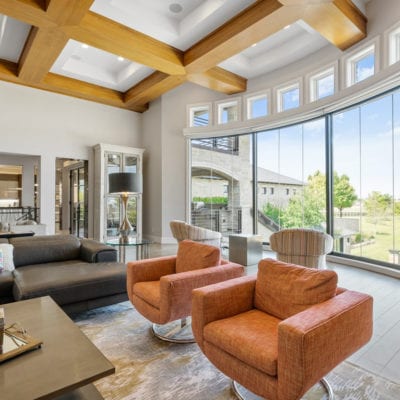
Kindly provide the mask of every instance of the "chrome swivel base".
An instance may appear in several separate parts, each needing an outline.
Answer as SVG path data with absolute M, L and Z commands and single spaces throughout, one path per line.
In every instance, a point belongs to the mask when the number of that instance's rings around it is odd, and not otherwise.
M 235 381 L 232 381 L 232 384 L 233 390 L 238 399 L 243 400 L 263 400 L 264 398 L 258 396 L 253 393 Z M 334 400 L 334 396 L 333 391 L 330 385 L 327 380 L 324 378 L 320 380 L 320 383 L 327 395 L 328 396 L 320 397 L 324 400 Z M 312 390 L 314 389 L 309 389 Z
M 191 317 L 179 320 L 173 321 L 169 323 L 163 325 L 155 324 L 152 325 L 152 331 L 155 336 L 161 340 L 174 343 L 194 343 L 195 341 L 192 331 L 191 326 Z

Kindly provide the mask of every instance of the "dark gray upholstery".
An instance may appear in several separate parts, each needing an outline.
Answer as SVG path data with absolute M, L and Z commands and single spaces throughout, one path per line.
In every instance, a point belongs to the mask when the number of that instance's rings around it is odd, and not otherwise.
M 122 293 L 126 291 L 125 267 L 121 268 L 121 264 L 117 263 L 92 263 L 80 262 L 76 260 L 69 261 L 32 265 L 19 268 L 14 271 L 14 287 L 13 291 L 15 300 L 23 300 L 46 295 L 50 295 L 57 304 L 62 305 L 78 302 L 99 297 L 104 297 L 118 293 Z
M 23 300 L 31 298 L 49 295 L 69 314 L 127 300 L 126 283 L 126 264 L 116 262 L 117 258 L 117 252 L 115 248 L 90 239 L 79 239 L 71 235 L 50 235 L 42 236 L 21 237 L 9 239 L 9 243 L 14 246 L 14 262 L 16 269 L 12 272 L 3 271 L 0 275 L 0 304 L 5 302 Z
M 81 241 L 76 237 L 71 235 L 50 235 L 48 236 L 18 237 L 9 239 L 9 243 L 14 246 L 14 264 L 16 268 L 22 266 L 34 264 L 71 260 L 80 258 Z
M 117 258 L 117 254 L 116 249 L 106 245 L 93 240 L 85 239 L 81 239 L 81 243 L 80 258 L 85 261 L 90 263 L 107 262 L 114 262 Z
M 3 270 L 0 274 L 0 304 L 11 302 L 13 301 L 13 286 L 14 280 L 13 273 L 10 271 Z

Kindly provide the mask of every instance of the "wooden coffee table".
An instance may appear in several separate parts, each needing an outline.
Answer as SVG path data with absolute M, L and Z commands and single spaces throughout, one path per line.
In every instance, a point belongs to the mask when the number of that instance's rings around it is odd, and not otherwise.
M 49 296 L 2 305 L 5 310 L 6 325 L 16 321 L 26 329 L 29 335 L 43 341 L 41 348 L 33 350 L 0 364 L 0 396 L 2 400 L 63 399 L 61 400 L 104 399 L 91 382 L 115 373 L 115 368 L 96 347 Z

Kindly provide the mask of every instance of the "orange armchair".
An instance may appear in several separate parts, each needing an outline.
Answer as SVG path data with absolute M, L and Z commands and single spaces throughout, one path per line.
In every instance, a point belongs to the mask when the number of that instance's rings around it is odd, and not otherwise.
M 244 272 L 244 267 L 221 259 L 220 248 L 195 242 L 184 240 L 179 243 L 178 251 L 176 256 L 168 256 L 131 262 L 127 263 L 127 291 L 130 300 L 138 312 L 153 323 L 152 329 L 154 334 L 161 339 L 181 343 L 195 342 L 190 331 L 187 337 L 188 329 L 185 318 L 191 315 L 191 297 L 193 289 L 214 283 L 242 276 Z M 175 333 L 170 332 L 166 324 L 181 319 L 181 328 Z M 171 330 L 176 330 L 176 326 L 172 326 Z
M 369 341 L 372 334 L 372 298 L 368 295 L 343 289 L 337 289 L 337 274 L 333 271 L 312 269 L 269 259 L 260 260 L 257 277 L 247 276 L 193 290 L 192 327 L 195 338 L 202 351 L 217 368 L 234 380 L 234 389 L 239 398 L 246 398 L 246 390 L 271 400 L 298 400 L 314 385 L 321 380 L 328 393 L 329 398 L 333 397 L 331 388 L 323 377 L 336 366 Z

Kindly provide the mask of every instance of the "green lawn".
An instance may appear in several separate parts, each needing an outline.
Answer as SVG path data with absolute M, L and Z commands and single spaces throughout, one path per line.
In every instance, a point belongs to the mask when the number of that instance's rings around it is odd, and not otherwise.
M 361 224 L 361 229 L 363 236 L 367 237 L 374 236 L 374 242 L 363 245 L 359 248 L 355 248 L 350 251 L 352 255 L 365 257 L 377 260 L 389 262 L 390 258 L 389 249 L 396 249 L 400 250 L 400 216 L 395 216 L 394 221 L 390 218 L 382 219 L 375 225 L 372 221 L 370 217 L 362 217 Z M 392 241 L 395 236 L 395 243 Z

